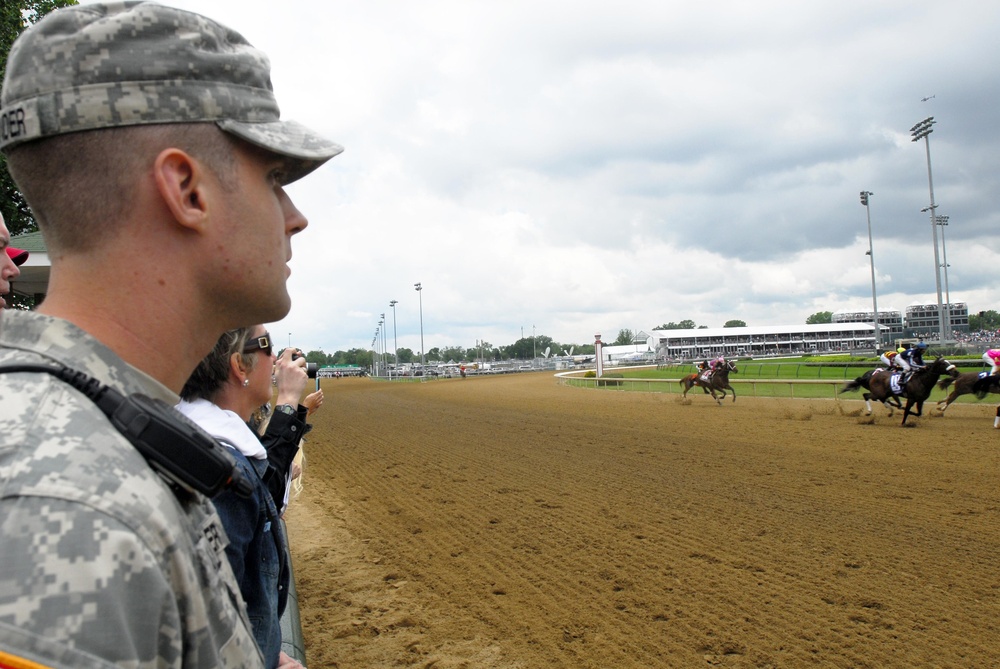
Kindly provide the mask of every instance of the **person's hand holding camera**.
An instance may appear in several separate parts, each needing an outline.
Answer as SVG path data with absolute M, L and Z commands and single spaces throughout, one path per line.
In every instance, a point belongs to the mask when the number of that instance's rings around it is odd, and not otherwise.
M 277 395 L 276 406 L 287 404 L 297 408 L 309 380 L 306 370 L 306 359 L 295 349 L 287 347 L 276 360 L 274 373 L 277 387 Z

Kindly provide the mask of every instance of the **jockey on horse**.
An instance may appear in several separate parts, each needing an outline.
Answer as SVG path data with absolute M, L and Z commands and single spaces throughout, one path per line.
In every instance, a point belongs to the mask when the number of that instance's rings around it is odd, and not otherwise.
M 990 349 L 985 352 L 982 357 L 985 363 L 991 366 L 989 373 L 991 375 L 996 375 L 1000 366 L 1000 349 Z
M 917 343 L 914 347 L 907 348 L 896 356 L 895 360 L 899 366 L 903 369 L 903 374 L 899 382 L 899 386 L 904 386 L 909 380 L 913 372 L 924 369 L 926 366 L 922 358 L 923 353 L 927 348 L 927 344 L 921 341 Z
M 898 355 L 898 351 L 894 349 L 887 349 L 880 357 L 880 361 L 886 366 L 888 370 L 899 369 L 901 368 L 896 364 L 895 359 Z
M 726 363 L 724 355 L 720 354 L 719 356 L 711 361 L 705 361 L 699 365 L 701 379 L 706 382 L 710 381 L 715 372 Z

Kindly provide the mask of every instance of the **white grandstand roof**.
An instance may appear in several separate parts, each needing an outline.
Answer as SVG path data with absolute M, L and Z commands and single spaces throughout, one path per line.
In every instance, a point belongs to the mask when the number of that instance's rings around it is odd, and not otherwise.
M 847 332 L 867 329 L 874 330 L 874 326 L 869 323 L 824 323 L 822 324 L 785 325 L 708 328 L 657 330 L 653 330 L 654 335 L 659 338 L 710 337 L 774 335 L 797 333 Z

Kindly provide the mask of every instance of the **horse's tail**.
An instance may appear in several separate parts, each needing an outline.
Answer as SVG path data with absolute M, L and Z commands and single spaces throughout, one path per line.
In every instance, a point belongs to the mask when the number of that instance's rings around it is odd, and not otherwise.
M 863 380 L 859 377 L 852 381 L 845 383 L 843 387 L 838 390 L 838 394 L 846 392 L 853 392 L 863 387 Z
M 954 381 L 954 378 L 950 376 L 947 376 L 937 383 L 939 389 L 944 390 L 948 388 Z

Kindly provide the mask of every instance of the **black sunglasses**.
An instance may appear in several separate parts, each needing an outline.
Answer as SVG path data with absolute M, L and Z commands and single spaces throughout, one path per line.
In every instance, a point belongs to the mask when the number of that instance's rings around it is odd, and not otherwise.
M 243 349 L 243 353 L 246 354 L 252 353 L 259 350 L 269 357 L 272 353 L 272 345 L 269 333 L 262 336 L 250 339 L 245 345 Z

